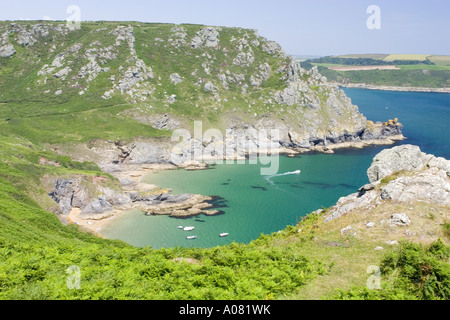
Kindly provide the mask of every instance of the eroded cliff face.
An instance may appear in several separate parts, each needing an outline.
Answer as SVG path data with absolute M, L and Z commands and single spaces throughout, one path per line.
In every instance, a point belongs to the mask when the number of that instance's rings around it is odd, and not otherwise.
M 332 207 L 326 215 L 325 222 L 337 219 L 355 210 L 365 210 L 369 212 L 386 202 L 410 205 L 417 202 L 438 205 L 446 208 L 447 216 L 450 205 L 450 161 L 433 155 L 423 153 L 418 146 L 408 145 L 404 145 L 384 150 L 375 157 L 371 166 L 368 170 L 368 176 L 370 183 L 360 188 L 359 192 L 340 199 L 336 205 Z M 405 224 L 401 220 L 408 220 L 403 216 L 396 216 L 391 218 Z
M 195 120 L 203 121 L 204 129 L 217 128 L 225 134 L 225 129 L 233 129 L 237 136 L 231 143 L 234 154 L 246 140 L 257 147 L 258 141 L 247 134 L 249 128 L 257 130 L 280 130 L 277 137 L 267 137 L 272 147 L 311 149 L 337 143 L 384 139 L 388 137 L 401 135 L 401 124 L 369 126 L 367 120 L 336 85 L 331 84 L 314 68 L 306 72 L 293 57 L 286 54 L 278 44 L 259 36 L 255 30 L 195 25 L 145 24 L 135 23 L 81 23 L 81 30 L 72 30 L 62 23 L 4 23 L 0 24 L 0 43 L 1 63 L 5 68 L 0 84 L 4 88 L 16 81 L 26 81 L 26 88 L 18 99 L 16 91 L 14 100 L 38 100 L 42 111 L 60 101 L 73 101 L 94 113 L 103 106 L 126 105 L 115 116 L 134 120 L 160 130 L 191 129 Z M 149 163 L 154 162 L 155 141 L 148 143 L 141 141 L 115 146 L 117 162 Z M 180 156 L 186 155 L 197 144 L 209 145 L 212 141 L 189 140 Z M 157 162 L 168 161 L 168 154 L 159 149 Z M 75 112 L 81 108 L 77 106 L 75 111 L 64 109 L 65 113 Z M 5 92 L 3 101 L 12 98 Z

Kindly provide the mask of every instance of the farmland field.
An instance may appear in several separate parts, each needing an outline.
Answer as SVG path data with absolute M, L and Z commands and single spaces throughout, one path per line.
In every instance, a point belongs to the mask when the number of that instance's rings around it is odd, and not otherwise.
M 379 70 L 400 70 L 400 68 L 396 66 L 393 66 L 389 65 L 387 66 L 353 66 L 351 67 L 347 66 L 341 67 L 339 66 L 329 67 L 329 69 L 337 71 L 350 71 Z
M 450 55 L 434 55 L 430 57 L 429 60 L 437 65 L 450 66 Z
M 389 55 L 383 59 L 385 60 L 383 61 L 387 61 L 406 60 L 414 60 L 423 61 L 427 59 L 431 55 L 412 54 L 391 54 L 393 55 Z
M 338 57 L 341 58 L 352 58 L 356 59 L 361 58 L 366 58 L 378 60 L 384 60 L 387 56 L 388 58 L 389 54 L 349 54 L 347 55 L 342 55 Z

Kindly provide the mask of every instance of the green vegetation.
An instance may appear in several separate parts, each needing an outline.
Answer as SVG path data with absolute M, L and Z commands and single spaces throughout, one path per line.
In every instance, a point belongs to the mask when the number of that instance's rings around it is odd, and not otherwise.
M 448 87 L 450 84 L 450 70 L 434 70 L 434 68 L 425 69 L 425 68 L 407 68 L 399 70 L 379 70 L 357 71 L 335 71 L 327 68 L 319 67 L 319 72 L 325 76 L 330 81 L 334 81 L 340 83 L 363 83 L 383 86 L 414 87 L 422 87 L 437 88 Z
M 384 253 L 372 251 L 374 242 L 341 235 L 339 231 L 342 226 L 331 223 L 325 226 L 320 216 L 313 214 L 279 233 L 263 235 L 248 245 L 234 243 L 230 245 L 207 249 L 173 248 L 169 249 L 135 248 L 123 242 L 102 239 L 74 225 L 64 225 L 50 209 L 57 204 L 48 196 L 42 181 L 47 177 L 102 177 L 107 186 L 118 186 L 119 182 L 91 162 L 79 162 L 52 152 L 48 145 L 91 142 L 97 139 L 114 141 L 142 137 L 166 138 L 170 131 L 156 129 L 145 120 L 147 115 L 165 113 L 190 119 L 200 117 L 217 124 L 227 112 L 237 112 L 234 116 L 251 117 L 255 112 L 268 113 L 276 107 L 269 100 L 275 90 L 282 89 L 287 85 L 277 72 L 281 65 L 290 63 L 287 59 L 274 57 L 263 50 L 255 33 L 244 29 L 222 28 L 220 41 L 221 51 L 210 48 L 195 49 L 170 45 L 168 38 L 174 35 L 173 25 L 124 22 L 120 24 L 140 26 L 134 30 L 136 56 L 130 57 L 130 44 L 123 42 L 115 47 L 116 58 L 99 61 L 100 68 L 109 68 L 110 73 L 99 73 L 93 82 L 78 68 L 89 64 L 90 58 L 71 49 L 80 44 L 84 48 L 108 48 L 116 45 L 116 38 L 110 34 L 119 24 L 112 22 L 85 22 L 80 30 L 57 36 L 50 33 L 32 46 L 19 45 L 15 32 L 9 33 L 9 39 L 16 51 L 12 57 L 0 59 L 0 299 L 290 299 L 329 296 L 338 288 L 347 289 L 349 285 L 362 285 L 367 277 L 366 263 L 381 264 Z M 448 299 L 448 247 L 439 243 L 428 249 L 389 250 L 383 264 L 386 275 L 393 278 L 388 289 L 403 293 L 400 297 Z M 138 59 L 151 66 L 154 76 L 141 84 L 147 91 L 140 95 L 114 93 L 107 99 L 101 97 L 112 84 Z M 237 79 L 244 72 L 244 80 L 228 81 L 228 90 L 223 90 L 221 82 L 216 79 L 214 84 L 220 94 L 220 102 L 213 91 L 205 90 L 203 82 L 194 88 L 189 84 L 213 78 L 208 74 L 226 74 L 226 70 Z M 239 66 L 233 63 L 237 38 L 251 45 L 255 62 L 250 66 Z M 46 65 L 51 66 L 59 53 L 64 53 L 65 62 L 71 69 L 66 78 L 38 74 Z M 269 78 L 258 87 L 252 86 L 248 75 L 259 73 L 258 67 L 266 63 L 271 67 Z M 67 271 L 72 265 L 80 269 L 80 289 L 69 289 L 66 282 L 72 278 Z M 183 24 L 189 40 L 198 32 L 200 26 Z M 176 72 L 185 80 L 175 85 L 170 81 L 170 72 Z M 164 39 L 165 44 L 148 46 L 147 42 L 158 38 Z M 426 274 L 417 274 L 424 265 L 432 267 Z M 0 34 L 6 29 L 10 22 L 0 22 Z M 317 94 L 323 102 L 328 99 L 325 91 Z M 378 293 L 371 293 L 360 298 L 379 298 Z M 329 246 L 331 241 L 339 241 L 340 246 Z M 170 103 L 167 98 L 175 94 L 176 100 Z M 244 84 L 248 86 L 246 95 L 241 91 Z M 338 298 L 351 295 L 342 291 Z M 443 230 L 448 236 L 448 223 Z M 23 22 L 27 27 L 34 22 Z
M 357 66 L 370 66 L 393 65 L 434 65 L 434 63 L 427 59 L 421 60 L 381 60 L 369 58 L 349 58 L 337 57 L 327 56 L 329 57 L 324 57 L 316 59 L 308 60 L 306 62 L 317 64 L 332 64 L 336 65 Z
M 345 84 L 357 84 L 362 83 L 383 86 L 445 88 L 450 86 L 450 56 L 416 55 L 391 55 L 363 54 L 361 55 L 347 55 L 336 57 L 331 56 L 307 60 L 301 63 L 303 68 L 310 69 L 314 66 L 319 67 L 319 72 L 325 76 L 330 81 Z M 396 66 L 400 70 L 359 70 L 341 71 L 329 69 L 335 67 L 344 67 L 346 66 Z
M 442 241 L 437 241 L 428 246 L 404 242 L 398 250 L 385 256 L 382 261 L 381 268 L 381 290 L 371 290 L 366 287 L 352 288 L 351 290 L 339 292 L 335 297 L 337 299 L 343 299 L 347 300 L 351 299 L 390 300 L 448 300 L 450 297 L 450 270 L 449 266 L 450 256 L 450 246 L 444 245 Z

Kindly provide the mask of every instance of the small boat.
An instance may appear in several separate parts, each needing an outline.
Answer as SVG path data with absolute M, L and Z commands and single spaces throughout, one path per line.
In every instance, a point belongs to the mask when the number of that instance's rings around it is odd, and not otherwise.
M 186 231 L 191 231 L 195 229 L 195 227 L 191 226 L 187 227 L 184 227 L 183 230 Z
M 182 226 L 178 226 L 178 229 L 183 229 L 185 227 Z
M 189 240 L 196 239 L 199 237 L 197 236 L 188 236 L 187 239 Z
M 301 172 L 301 170 L 297 170 L 292 173 L 294 174 L 300 174 Z
M 222 233 L 221 232 L 220 237 L 225 237 L 229 235 L 229 233 Z

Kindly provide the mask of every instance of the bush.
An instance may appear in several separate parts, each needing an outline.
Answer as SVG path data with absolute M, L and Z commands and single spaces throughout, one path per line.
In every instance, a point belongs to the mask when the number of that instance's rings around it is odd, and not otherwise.
M 385 299 L 394 300 L 398 299 L 405 300 L 448 300 L 450 297 L 450 266 L 449 262 L 450 254 L 450 247 L 439 240 L 426 247 L 421 245 L 407 242 L 403 242 L 400 247 L 396 252 L 386 255 L 381 262 L 381 270 L 383 277 L 381 290 L 370 290 L 367 288 L 353 288 L 347 291 L 340 291 L 332 298 L 339 299 L 361 299 L 368 300 Z

